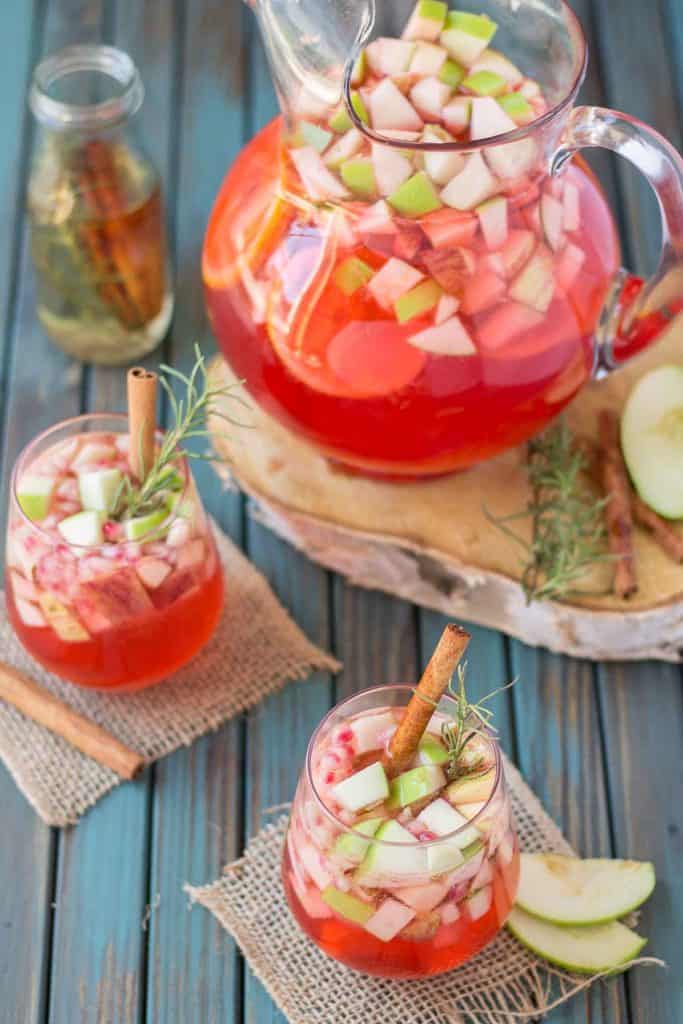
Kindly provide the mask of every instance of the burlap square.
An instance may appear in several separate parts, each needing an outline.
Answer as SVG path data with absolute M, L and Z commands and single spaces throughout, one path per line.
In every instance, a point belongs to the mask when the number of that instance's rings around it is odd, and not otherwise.
M 292 1024 L 416 1024 L 505 1024 L 538 1018 L 595 982 L 597 977 L 576 976 L 552 967 L 525 949 L 505 930 L 473 961 L 449 973 L 420 981 L 396 981 L 368 977 L 350 970 L 323 955 L 300 930 L 286 904 L 280 876 L 280 861 L 287 820 L 286 816 L 266 827 L 250 842 L 242 858 L 226 867 L 222 878 L 204 887 L 185 886 L 191 901 L 207 907 L 236 939 L 252 970 Z M 574 851 L 515 768 L 505 758 L 505 769 L 522 849 L 530 852 L 549 851 L 571 855 Z M 658 962 L 643 957 L 638 963 Z
M 71 706 L 99 724 L 151 762 L 200 737 L 283 686 L 288 680 L 303 679 L 315 669 L 337 671 L 340 663 L 310 643 L 277 600 L 264 577 L 220 530 L 214 529 L 225 574 L 227 602 L 215 636 L 192 662 L 161 684 L 138 694 L 113 696 L 75 687 L 56 678 L 37 665 L 18 643 L 6 618 L 4 595 L 0 594 L 0 658 L 27 674 Z M 23 793 L 46 824 L 60 826 L 72 824 L 101 797 L 123 780 L 0 700 L 0 756 Z

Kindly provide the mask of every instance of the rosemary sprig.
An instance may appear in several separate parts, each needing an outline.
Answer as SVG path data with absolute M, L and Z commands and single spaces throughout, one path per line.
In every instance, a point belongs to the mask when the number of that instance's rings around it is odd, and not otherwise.
M 235 426 L 247 426 L 231 416 L 218 406 L 219 399 L 226 398 L 248 408 L 248 404 L 234 391 L 235 384 L 216 387 L 209 385 L 204 357 L 198 345 L 194 345 L 195 363 L 189 375 L 184 374 L 175 368 L 162 364 L 159 380 L 168 398 L 174 422 L 172 427 L 167 430 L 153 464 L 140 484 L 125 476 L 120 485 L 115 504 L 115 519 L 129 518 L 150 512 L 164 504 L 170 491 L 177 487 L 176 466 L 180 458 L 212 460 L 217 457 L 213 452 L 206 454 L 186 448 L 186 442 L 198 438 L 210 439 L 207 423 L 210 416 Z M 186 389 L 183 397 L 177 399 L 168 378 L 178 381 Z
M 561 420 L 527 444 L 527 468 L 530 496 L 526 509 L 508 516 L 496 517 L 484 507 L 486 517 L 520 546 L 525 553 L 521 582 L 529 605 L 532 601 L 588 594 L 592 591 L 578 589 L 575 585 L 596 563 L 611 559 L 605 548 L 606 536 L 603 511 L 607 499 L 596 499 L 585 482 L 586 459 L 565 422 Z M 527 517 L 531 519 L 531 542 L 520 536 L 509 524 Z

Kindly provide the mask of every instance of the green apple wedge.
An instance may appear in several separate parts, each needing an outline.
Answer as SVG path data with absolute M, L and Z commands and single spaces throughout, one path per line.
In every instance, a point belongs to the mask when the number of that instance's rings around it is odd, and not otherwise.
M 626 966 L 639 955 L 647 940 L 617 921 L 586 927 L 561 927 L 536 918 L 515 906 L 510 913 L 506 925 L 511 934 L 523 945 L 542 958 L 559 967 L 576 973 L 589 974 L 616 971 Z
M 335 912 L 346 919 L 362 926 L 372 917 L 377 908 L 372 904 L 366 903 L 353 895 L 340 891 L 333 886 L 329 886 L 321 892 L 321 899 Z
M 670 519 L 683 518 L 683 365 L 664 365 L 648 372 L 638 381 L 628 397 L 621 417 L 621 441 L 624 458 L 635 487 L 642 500 L 661 516 Z
M 55 477 L 44 477 L 36 475 L 25 474 L 20 479 L 17 488 L 17 500 L 24 514 L 31 520 L 35 522 L 40 521 L 48 515 L 56 482 Z
M 652 863 L 626 860 L 587 859 L 551 854 L 536 854 L 522 853 L 520 879 L 516 902 L 521 909 L 528 913 L 560 926 L 590 926 L 606 923 L 624 916 L 639 907 L 651 894 L 655 885 L 655 872 Z

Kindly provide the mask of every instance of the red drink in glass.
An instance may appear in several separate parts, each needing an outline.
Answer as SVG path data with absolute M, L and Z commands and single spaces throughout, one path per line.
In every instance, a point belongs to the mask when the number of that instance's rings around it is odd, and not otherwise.
M 83 686 L 115 692 L 134 691 L 156 683 L 189 661 L 214 633 L 223 604 L 223 575 L 211 529 L 185 460 L 180 458 L 170 474 L 165 507 L 127 522 L 116 522 L 94 509 L 129 472 L 127 457 L 129 440 L 125 417 L 93 415 L 76 418 L 50 429 L 35 439 L 19 457 L 13 474 L 7 540 L 7 606 L 9 619 L 23 647 L 41 664 L 60 677 Z
M 303 931 L 328 955 L 364 973 L 388 977 L 421 977 L 450 970 L 471 958 L 494 938 L 503 925 L 514 903 L 519 877 L 519 854 L 499 750 L 492 737 L 473 736 L 465 751 L 472 771 L 451 782 L 446 778 L 441 726 L 453 709 L 453 699 L 444 697 L 428 728 L 413 765 L 382 792 L 380 760 L 413 692 L 410 687 L 390 686 L 364 692 L 343 702 L 324 719 L 311 741 L 294 802 L 283 858 L 283 880 L 289 905 Z

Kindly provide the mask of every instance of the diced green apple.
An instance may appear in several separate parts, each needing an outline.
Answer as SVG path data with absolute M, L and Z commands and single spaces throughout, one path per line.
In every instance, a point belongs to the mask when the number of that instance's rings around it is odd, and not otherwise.
M 69 544 L 86 547 L 100 545 L 103 541 L 103 513 L 92 510 L 87 510 L 75 514 L 64 519 L 58 524 L 58 530 Z
M 290 156 L 309 196 L 314 201 L 320 201 L 349 198 L 349 192 L 324 164 L 320 154 L 310 147 L 304 147 L 290 150 Z
M 389 785 L 382 764 L 378 761 L 353 774 L 332 788 L 332 793 L 335 799 L 347 810 L 356 812 L 386 799 L 389 795 Z
M 420 116 L 426 121 L 437 122 L 441 120 L 443 109 L 447 104 L 452 92 L 451 87 L 435 76 L 422 77 L 410 90 L 410 100 Z
M 351 86 L 359 86 L 363 84 L 367 73 L 367 59 L 365 50 L 362 50 L 354 66 L 351 77 Z
M 647 940 L 620 923 L 615 921 L 603 925 L 576 927 L 562 927 L 537 919 L 514 906 L 506 923 L 512 935 L 527 948 L 549 962 L 574 973 L 595 974 L 614 970 L 636 958 L 643 948 Z
M 469 127 L 471 116 L 471 97 L 457 96 L 445 106 L 442 112 L 442 118 L 447 128 L 456 135 L 462 134 Z
M 445 149 L 441 151 L 425 152 L 423 157 L 425 170 L 433 182 L 439 185 L 445 185 L 464 168 L 465 158 L 463 154 Z M 435 125 L 426 125 L 423 132 L 422 141 L 429 143 L 447 143 L 456 141 L 445 129 Z
M 46 620 L 59 638 L 67 643 L 84 643 L 91 640 L 91 636 L 72 612 L 61 602 L 45 591 L 39 598 L 39 603 Z
M 365 199 L 371 199 L 376 197 L 377 187 L 373 162 L 369 159 L 358 158 L 347 161 L 341 165 L 340 170 L 342 179 L 347 187 L 355 196 Z
M 456 90 L 465 77 L 466 71 L 461 65 L 449 58 L 448 58 L 441 67 L 438 73 L 438 78 L 452 90 Z
M 479 205 L 476 210 L 486 245 L 489 251 L 495 251 L 501 249 L 507 240 L 508 232 L 508 208 L 507 199 L 502 196 L 496 196 Z
M 138 541 L 152 533 L 158 530 L 167 519 L 169 514 L 168 509 L 164 507 L 143 515 L 129 519 L 124 522 L 125 534 L 128 541 Z
M 395 76 L 407 71 L 411 62 L 415 49 L 415 43 L 409 40 L 403 40 L 387 37 L 380 37 L 369 44 L 366 48 L 366 60 L 371 71 L 376 75 L 381 77 L 388 76 Z
M 445 23 L 448 11 L 448 4 L 439 0 L 419 0 L 402 34 L 402 38 L 408 40 L 420 40 L 433 41 L 438 39 Z
M 374 270 L 359 257 L 350 257 L 339 265 L 333 276 L 334 282 L 346 296 L 350 296 L 370 281 L 374 274 Z
M 465 776 L 452 782 L 446 791 L 447 798 L 453 805 L 476 803 L 488 801 L 495 785 L 495 770 L 492 768 L 481 774 Z
M 447 750 L 441 742 L 432 736 L 426 735 L 420 741 L 418 747 L 418 758 L 421 764 L 427 764 L 444 765 L 448 760 L 449 756 Z
M 440 76 L 441 71 L 448 59 L 446 51 L 441 47 L 428 42 L 418 42 L 408 70 L 412 74 L 418 74 L 422 76 Z
M 26 474 L 21 477 L 17 486 L 17 500 L 22 510 L 29 520 L 38 522 L 44 519 L 48 515 L 54 490 L 56 485 L 56 479 L 52 477 Z
M 505 80 L 508 85 L 514 89 L 524 81 L 523 76 L 520 70 L 499 51 L 487 48 L 480 56 L 470 70 L 472 74 L 484 70 L 490 71 L 498 75 Z
M 324 903 L 340 916 L 356 924 L 363 926 L 372 918 L 376 911 L 375 905 L 365 902 L 349 893 L 343 892 L 329 884 L 321 893 L 321 897 Z
M 430 279 L 422 282 L 413 289 L 400 297 L 393 306 L 397 320 L 401 323 L 407 322 L 426 313 L 436 306 L 441 296 L 442 290 L 436 282 Z
M 334 170 L 338 170 L 343 163 L 352 158 L 363 148 L 363 136 L 361 132 L 354 127 L 345 132 L 326 152 L 324 158 L 324 162 L 326 166 Z
M 371 885 L 387 877 L 394 878 L 407 878 L 427 874 L 428 870 L 426 851 L 415 837 L 395 820 L 390 820 L 380 826 L 366 855 L 354 876 L 356 882 L 361 885 Z
M 374 89 L 369 98 L 370 111 L 373 129 L 380 132 L 384 129 L 407 131 L 420 131 L 423 126 L 423 122 L 416 110 L 401 92 L 391 79 L 385 77 Z
M 525 125 L 531 123 L 535 118 L 535 113 L 527 99 L 518 92 L 513 92 L 502 96 L 498 97 L 498 103 L 506 114 L 518 125 Z
M 461 83 L 461 88 L 479 97 L 486 96 L 498 97 L 507 91 L 507 83 L 504 78 L 492 71 L 483 69 L 475 72 L 471 72 Z
M 435 765 L 422 765 L 416 768 L 403 772 L 391 781 L 388 805 L 390 809 L 407 807 L 412 803 L 429 797 L 432 793 L 437 792 L 445 785 L 446 780 L 442 769 Z
M 440 797 L 435 800 L 421 811 L 418 816 L 419 821 L 423 822 L 429 831 L 440 837 L 456 833 L 451 840 L 461 851 L 480 838 L 476 829 L 468 825 L 467 818 L 454 809 L 448 801 Z
M 457 11 L 451 11 L 447 16 L 445 26 L 440 37 L 440 41 L 454 59 L 468 67 L 473 65 L 480 57 L 495 34 L 497 27 L 496 23 L 486 16 Z
M 407 217 L 418 217 L 434 211 L 440 208 L 442 204 L 430 179 L 425 172 L 418 172 L 401 185 L 388 199 L 389 204 L 399 213 Z
M 505 112 L 497 100 L 489 96 L 476 96 L 471 99 L 471 112 L 470 131 L 471 139 L 475 141 L 486 138 L 491 138 L 517 129 L 517 125 Z
M 551 854 L 532 854 L 522 853 L 517 905 L 528 913 L 558 925 L 578 926 L 602 924 L 625 916 L 639 907 L 651 894 L 655 885 L 655 872 L 652 863 L 602 858 L 587 859 Z
M 414 168 L 410 160 L 399 151 L 387 145 L 372 143 L 372 159 L 377 187 L 380 194 L 385 197 L 394 193 L 406 181 L 412 176 Z
M 329 126 L 334 133 L 341 134 L 345 133 L 355 127 L 345 106 L 343 103 L 334 113 L 329 122 Z M 358 91 L 351 91 L 351 104 L 355 112 L 361 121 L 365 124 L 369 124 L 369 116 L 361 95 Z
M 369 283 L 368 288 L 376 302 L 384 309 L 391 310 L 396 300 L 423 279 L 424 274 L 409 264 L 397 258 L 391 258 L 375 275 Z
M 78 477 L 78 483 L 81 502 L 84 509 L 98 511 L 108 514 L 112 512 L 122 480 L 122 472 L 116 468 L 108 468 L 81 472 Z
M 373 818 L 361 822 L 354 826 L 352 832 L 346 832 L 339 836 L 334 847 L 334 853 L 346 860 L 356 863 L 360 863 L 368 850 L 370 842 L 383 822 L 383 818 Z
M 636 489 L 642 500 L 660 515 L 668 519 L 683 519 L 683 365 L 664 365 L 651 370 L 641 377 L 627 399 L 621 421 L 621 441 L 624 457 Z
M 469 334 L 458 316 L 454 315 L 436 326 L 428 328 L 409 338 L 409 343 L 428 352 L 438 355 L 462 357 L 476 355 L 476 349 Z
M 509 292 L 511 298 L 528 306 L 540 313 L 546 312 L 552 300 L 555 288 L 555 282 L 553 272 L 553 259 L 551 254 L 545 246 L 539 245 L 520 273 L 510 285 Z
M 416 911 L 396 900 L 390 898 L 383 901 L 374 915 L 365 924 L 365 930 L 383 942 L 389 942 L 399 934 L 416 916 Z
M 474 152 L 468 156 L 462 170 L 454 176 L 441 192 L 441 199 L 446 205 L 459 210 L 471 210 L 490 197 L 497 189 L 496 180 L 490 172 L 480 152 Z

